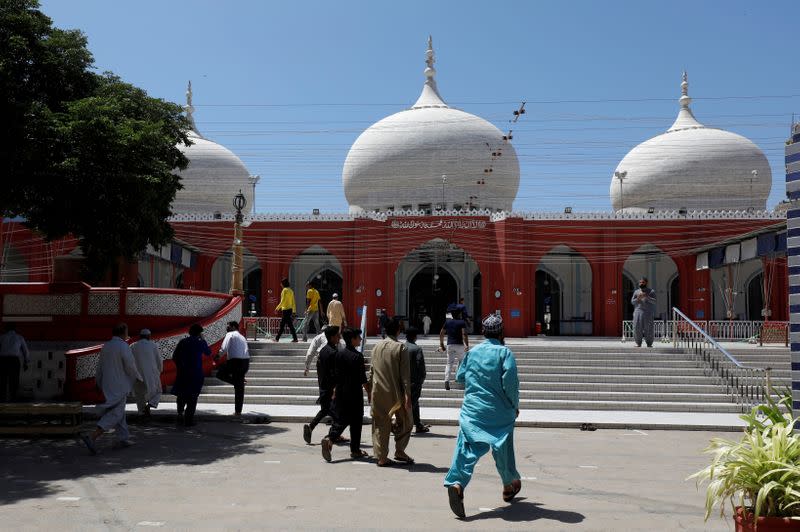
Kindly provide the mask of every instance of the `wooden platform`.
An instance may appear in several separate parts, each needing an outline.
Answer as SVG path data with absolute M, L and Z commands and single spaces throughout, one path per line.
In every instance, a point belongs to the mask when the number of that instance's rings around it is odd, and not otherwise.
M 70 402 L 68 403 L 0 403 L 0 435 L 27 435 L 38 434 L 43 435 L 74 434 L 79 431 L 82 423 L 82 405 L 78 402 Z

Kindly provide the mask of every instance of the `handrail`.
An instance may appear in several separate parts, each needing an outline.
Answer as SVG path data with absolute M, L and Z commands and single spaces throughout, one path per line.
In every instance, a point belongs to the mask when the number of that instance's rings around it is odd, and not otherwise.
M 672 331 L 674 347 L 686 349 L 712 373 L 717 376 L 728 394 L 733 396 L 735 400 L 744 410 L 763 402 L 771 395 L 771 368 L 752 367 L 741 363 L 704 330 L 687 316 L 678 309 L 673 306 L 672 313 L 675 323 Z

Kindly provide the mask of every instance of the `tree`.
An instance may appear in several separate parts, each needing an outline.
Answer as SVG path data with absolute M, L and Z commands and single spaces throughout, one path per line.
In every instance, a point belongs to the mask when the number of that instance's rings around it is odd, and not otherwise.
M 3 116 L 0 152 L 8 170 L 0 200 L 0 215 L 20 217 L 50 240 L 70 234 L 77 236 L 86 259 L 88 280 L 97 280 L 119 257 L 131 260 L 149 244 L 158 247 L 170 241 L 173 232 L 167 220 L 175 194 L 181 185 L 175 169 L 184 169 L 189 162 L 177 147 L 179 143 L 188 145 L 189 124 L 178 105 L 148 96 L 145 92 L 108 73 L 99 75 L 91 71 L 93 60 L 81 32 L 58 30 L 39 9 L 38 0 L 0 0 L 0 89 L 5 96 L 0 103 Z

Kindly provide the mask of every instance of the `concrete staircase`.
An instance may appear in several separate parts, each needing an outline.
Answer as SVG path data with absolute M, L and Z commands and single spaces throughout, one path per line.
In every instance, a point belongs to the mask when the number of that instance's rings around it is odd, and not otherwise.
M 521 409 L 538 410 L 598 410 L 703 413 L 739 413 L 741 409 L 710 374 L 688 355 L 667 345 L 647 349 L 637 349 L 628 344 L 612 341 L 589 345 L 582 341 L 552 343 L 520 340 L 516 345 L 512 339 L 509 344 L 516 356 L 521 384 Z M 316 373 L 313 366 L 308 377 L 303 377 L 304 361 L 307 344 L 257 342 L 250 345 L 252 359 L 248 375 L 245 405 L 314 405 L 317 397 Z M 445 355 L 436 351 L 437 343 L 430 339 L 420 341 L 425 353 L 428 376 L 422 393 L 421 407 L 459 408 L 464 392 L 454 389 L 446 391 L 443 386 Z M 766 349 L 745 345 L 733 349 L 732 354 L 745 364 L 773 368 L 774 384 L 779 387 L 789 385 L 790 367 L 788 349 Z M 212 377 L 207 378 L 200 403 L 233 403 L 233 387 Z M 174 397 L 166 395 L 164 401 L 173 403 Z

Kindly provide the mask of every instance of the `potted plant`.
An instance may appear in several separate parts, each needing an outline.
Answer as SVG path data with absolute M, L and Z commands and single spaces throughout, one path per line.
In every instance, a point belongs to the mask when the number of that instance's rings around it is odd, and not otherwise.
M 737 532 L 759 531 L 763 532 L 793 530 L 800 530 L 800 435 L 793 433 L 797 420 L 790 420 L 783 412 L 792 398 L 787 395 L 779 401 L 768 400 L 768 404 L 754 407 L 749 414 L 741 416 L 748 424 L 740 442 L 720 438 L 713 439 L 705 452 L 712 455 L 711 465 L 689 477 L 699 484 L 708 481 L 705 504 L 707 521 L 715 505 L 719 505 L 722 517 L 728 500 L 733 508 Z

